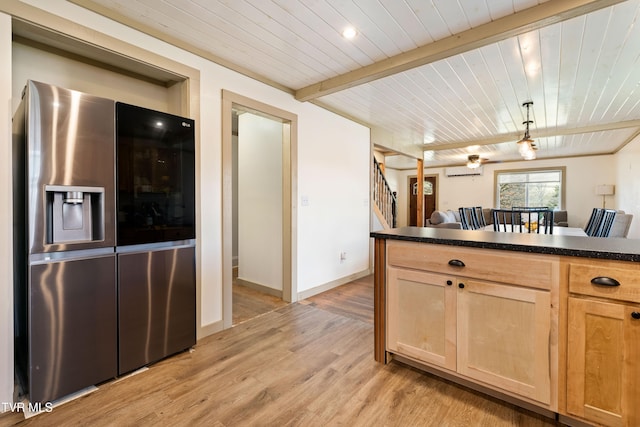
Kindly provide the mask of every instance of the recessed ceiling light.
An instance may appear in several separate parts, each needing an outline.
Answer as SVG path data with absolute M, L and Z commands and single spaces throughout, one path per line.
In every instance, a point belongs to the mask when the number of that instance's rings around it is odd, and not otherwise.
M 342 35 L 344 38 L 349 40 L 355 38 L 355 37 L 357 34 L 357 30 L 353 27 L 347 27 L 342 31 Z
M 538 74 L 540 68 L 540 64 L 538 62 L 532 61 L 528 63 L 527 63 L 525 67 L 526 73 L 531 76 L 534 76 Z

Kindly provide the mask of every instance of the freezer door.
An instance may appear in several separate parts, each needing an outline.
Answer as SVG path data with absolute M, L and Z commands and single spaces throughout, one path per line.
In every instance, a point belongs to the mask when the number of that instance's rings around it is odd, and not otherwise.
M 188 348 L 196 343 L 195 328 L 195 247 L 182 247 L 135 253 L 118 254 L 119 293 L 119 375 L 128 372 Z
M 34 402 L 47 402 L 115 377 L 117 373 L 116 275 L 115 254 L 96 258 L 60 261 L 31 265 L 30 270 L 30 323 L 29 347 L 30 359 L 29 367 L 30 399 Z

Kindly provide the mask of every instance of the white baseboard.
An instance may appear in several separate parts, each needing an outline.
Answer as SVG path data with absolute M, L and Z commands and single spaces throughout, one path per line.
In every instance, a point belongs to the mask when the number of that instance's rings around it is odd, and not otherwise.
M 268 295 L 274 296 L 282 299 L 283 291 L 276 289 L 260 284 L 246 280 L 241 278 L 236 278 L 238 284 L 239 284 Z
M 222 320 L 201 326 L 197 332 L 197 340 L 199 340 L 215 333 L 219 332 L 223 330 L 223 321 Z
M 305 299 L 329 290 L 350 282 L 369 275 L 374 272 L 371 270 L 365 270 L 358 273 L 353 274 L 336 280 L 298 293 L 298 301 Z

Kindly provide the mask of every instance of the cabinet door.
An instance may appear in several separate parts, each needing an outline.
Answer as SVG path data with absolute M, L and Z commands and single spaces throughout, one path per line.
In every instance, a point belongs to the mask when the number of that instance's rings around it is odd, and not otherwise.
M 457 347 L 458 372 L 472 378 L 504 389 L 546 404 L 550 404 L 551 386 L 550 355 L 550 328 L 551 318 L 550 293 L 546 291 L 468 280 L 458 281 L 458 324 Z
M 455 348 L 456 330 L 456 293 L 453 284 L 454 278 L 442 275 L 390 267 L 388 271 L 388 307 L 387 330 L 387 350 L 451 370 L 456 370 L 456 352 Z
M 568 311 L 567 411 L 572 414 L 603 425 L 612 426 L 640 426 L 640 390 L 637 384 L 640 377 L 640 320 L 633 318 L 640 312 L 640 308 L 631 306 L 570 297 Z

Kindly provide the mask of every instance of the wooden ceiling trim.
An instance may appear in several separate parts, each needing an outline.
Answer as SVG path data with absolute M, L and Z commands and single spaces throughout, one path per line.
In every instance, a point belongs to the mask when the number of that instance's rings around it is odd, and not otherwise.
M 294 96 L 300 101 L 307 101 L 395 74 L 491 44 L 531 31 L 623 2 L 625 0 L 570 0 L 566 1 L 549 1 L 533 7 L 479 26 L 471 29 L 369 65 L 305 87 L 297 90 Z
M 542 129 L 531 131 L 532 139 L 559 136 L 574 135 L 630 128 L 640 128 L 640 120 L 630 120 L 619 122 L 601 124 L 575 128 L 554 128 Z M 524 131 L 517 133 L 511 133 L 485 139 L 445 144 L 429 145 L 424 146 L 424 151 L 438 151 L 463 148 L 473 145 L 478 145 L 480 146 L 511 142 L 515 142 L 521 139 Z

